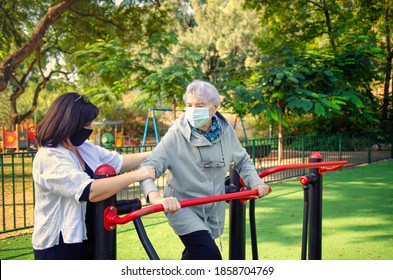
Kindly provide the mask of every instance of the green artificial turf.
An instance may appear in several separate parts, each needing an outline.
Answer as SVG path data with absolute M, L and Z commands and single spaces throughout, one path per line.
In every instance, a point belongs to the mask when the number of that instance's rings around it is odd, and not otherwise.
M 386 161 L 364 166 L 325 173 L 323 177 L 323 211 L 322 234 L 322 260 L 393 260 L 393 161 Z M 271 185 L 273 192 L 268 196 L 256 201 L 256 221 L 259 259 L 272 260 L 301 260 L 303 208 L 303 190 L 298 179 Z M 169 226 L 163 213 L 156 213 L 142 217 L 147 233 L 161 260 L 179 260 L 184 246 Z M 132 223 L 117 226 L 117 258 L 124 260 L 147 260 L 148 256 L 139 240 Z M 0 259 L 33 259 L 31 244 L 31 234 L 0 240 Z M 229 223 L 227 214 L 226 228 L 221 239 L 223 259 L 228 259 L 228 246 Z M 250 243 L 249 226 L 247 222 L 246 259 L 252 259 Z M 247 217 L 249 204 L 247 202 Z M 221 240 L 217 240 L 218 246 Z

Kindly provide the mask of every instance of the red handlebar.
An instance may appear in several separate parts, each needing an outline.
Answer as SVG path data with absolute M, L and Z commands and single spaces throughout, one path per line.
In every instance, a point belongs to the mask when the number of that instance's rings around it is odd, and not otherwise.
M 106 208 L 104 212 L 104 226 L 106 230 L 111 231 L 115 229 L 115 224 L 124 224 L 131 221 L 148 214 L 164 211 L 164 206 L 160 204 L 156 205 L 148 206 L 132 212 L 122 217 L 118 217 L 116 207 L 112 206 Z M 254 189 L 253 190 L 241 191 L 233 193 L 224 194 L 212 196 L 179 201 L 182 208 L 198 205 L 228 200 L 241 199 L 245 200 L 254 199 L 257 194 L 258 196 L 258 190 Z M 269 187 L 269 194 L 272 190 Z
M 340 168 L 348 164 L 348 161 L 332 161 L 330 162 L 317 162 L 313 163 L 293 164 L 283 165 L 271 168 L 259 173 L 259 176 L 262 178 L 272 174 L 278 172 L 286 170 L 293 169 L 319 168 L 319 172 L 322 173 L 328 171 L 332 171 Z M 330 168 L 326 167 L 330 165 Z

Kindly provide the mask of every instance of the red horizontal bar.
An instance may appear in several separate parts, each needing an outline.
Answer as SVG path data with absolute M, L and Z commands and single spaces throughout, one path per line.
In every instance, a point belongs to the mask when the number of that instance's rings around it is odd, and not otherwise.
M 114 229 L 114 225 L 119 224 L 124 224 L 146 215 L 158 212 L 165 210 L 162 204 L 148 206 L 143 208 L 132 212 L 122 217 L 118 217 L 116 208 L 111 206 L 105 209 L 104 216 L 104 225 L 106 229 L 110 231 Z M 218 195 L 179 201 L 182 208 L 198 205 L 205 204 L 222 201 L 238 199 L 253 199 L 258 193 L 258 189 L 252 189 L 254 190 L 249 190 L 232 193 Z M 270 188 L 269 192 L 272 190 Z
M 331 169 L 326 168 L 322 170 L 324 171 L 328 171 L 335 170 L 342 167 L 347 164 L 348 164 L 348 161 L 332 161 L 330 162 L 319 162 L 313 163 L 293 164 L 283 165 L 271 168 L 261 172 L 259 175 L 262 178 L 272 174 L 275 173 L 286 170 L 295 169 L 316 168 L 331 166 L 335 167 Z
M 116 224 L 124 224 L 146 215 L 153 213 L 164 211 L 164 206 L 160 204 L 145 207 L 141 209 L 132 212 L 122 217 L 118 217 L 116 207 L 106 207 L 104 214 L 104 226 L 109 231 L 114 230 Z M 179 201 L 182 208 L 198 205 L 222 201 L 238 199 L 248 200 L 249 199 L 254 199 L 254 195 L 258 195 L 258 190 L 250 190 L 246 191 L 243 191 L 212 196 Z M 348 161 L 333 161 L 331 162 L 321 162 L 311 163 L 295 164 L 283 165 L 271 168 L 260 173 L 259 176 L 262 178 L 274 173 L 286 170 L 294 169 L 315 168 L 320 168 L 320 172 L 335 170 L 342 167 L 348 163 Z M 326 166 L 334 166 L 330 168 Z M 244 183 L 240 180 L 242 185 Z M 269 192 L 271 192 L 270 188 Z

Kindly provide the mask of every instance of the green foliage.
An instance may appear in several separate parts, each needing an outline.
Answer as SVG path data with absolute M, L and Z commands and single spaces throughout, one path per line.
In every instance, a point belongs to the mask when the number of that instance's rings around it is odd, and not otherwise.
M 89 96 L 91 96 L 93 101 L 100 103 L 109 103 L 114 99 L 119 100 L 127 88 L 125 82 L 132 72 L 136 71 L 140 68 L 138 62 L 131 59 L 129 53 L 122 47 L 118 41 L 112 40 L 107 41 L 99 40 L 96 43 L 86 46 L 86 49 L 81 51 L 75 52 L 74 55 L 78 59 L 79 69 L 78 67 L 79 73 L 89 80 L 97 82 L 91 83 L 89 88 L 84 92 Z
M 266 110 L 268 120 L 271 120 L 283 122 L 284 116 L 294 116 L 309 113 L 313 113 L 319 119 L 332 119 L 333 117 L 342 115 L 344 110 L 347 116 L 359 112 L 363 112 L 358 122 L 363 123 L 375 121 L 373 115 L 367 112 L 365 104 L 368 100 L 357 91 L 359 82 L 354 82 L 350 83 L 346 74 L 345 69 L 341 69 L 337 60 L 328 56 L 315 55 L 307 53 L 299 54 L 288 51 L 279 50 L 277 53 L 272 53 L 261 60 L 250 79 L 254 87 L 260 90 L 253 96 L 255 103 L 247 103 L 252 105 L 250 111 L 256 114 L 260 113 Z M 343 64 L 346 65 L 345 58 L 340 57 L 340 61 L 345 61 Z M 361 64 L 358 60 L 350 62 Z M 266 107 L 260 105 L 265 103 Z
M 190 1 L 193 13 L 193 25 L 184 27 L 178 31 L 179 35 L 179 41 L 186 42 L 200 53 L 200 59 L 198 63 L 198 67 L 204 74 L 204 78 L 216 85 L 220 93 L 223 97 L 222 104 L 225 110 L 240 116 L 244 116 L 249 113 L 248 97 L 253 89 L 248 86 L 247 82 L 248 78 L 251 74 L 253 66 L 257 57 L 254 41 L 258 28 L 257 21 L 258 19 L 255 11 L 245 10 L 241 7 L 243 1 L 229 0 L 231 1 L 223 1 L 214 0 L 210 1 Z
M 78 71 L 82 74 L 88 75 L 92 71 L 96 71 L 103 81 L 105 83 L 112 85 L 115 80 L 123 79 L 127 72 L 131 70 L 131 62 L 128 55 L 125 50 L 121 47 L 119 42 L 113 40 L 106 42 L 103 40 L 98 40 L 97 43 L 86 46 L 86 50 L 75 52 L 74 54 L 81 64 Z
M 110 102 L 113 96 L 119 100 L 122 94 L 129 90 L 139 90 L 147 99 L 142 100 L 144 104 L 149 103 L 153 100 L 157 102 L 172 103 L 176 106 L 177 100 L 181 100 L 182 95 L 187 84 L 193 79 L 201 77 L 202 74 L 194 63 L 199 59 L 199 55 L 188 46 L 183 44 L 178 44 L 177 37 L 174 33 L 154 33 L 147 41 L 145 45 L 136 53 L 122 47 L 118 41 L 109 41 L 101 40 L 91 45 L 86 46 L 85 50 L 77 52 L 74 54 L 79 60 L 79 73 L 91 80 L 96 80 L 86 92 L 95 101 L 101 103 Z M 177 47 L 177 52 L 172 54 L 171 49 Z
M 258 47 L 263 53 L 261 67 L 267 68 L 257 72 L 265 73 L 270 69 L 272 73 L 266 74 L 272 78 L 262 89 L 266 91 L 266 85 L 271 92 L 265 97 L 259 96 L 259 100 L 268 104 L 274 103 L 275 110 L 287 117 L 304 112 L 312 112 L 315 116 L 314 122 L 318 123 L 316 128 L 318 132 L 336 132 L 354 129 L 358 131 L 365 127 L 379 125 L 375 122 L 379 117 L 379 106 L 381 102 L 373 93 L 376 89 L 374 85 L 381 85 L 390 67 L 383 68 L 385 61 L 391 62 L 385 48 L 390 37 L 387 26 L 392 24 L 391 18 L 385 17 L 389 11 L 385 1 L 374 1 L 370 3 L 366 1 L 296 1 L 246 0 L 245 7 L 259 11 L 263 30 L 259 35 L 257 41 Z M 278 50 L 288 50 L 297 55 L 305 53 L 322 56 L 318 61 L 302 55 L 295 64 L 301 66 L 294 69 L 294 64 L 290 61 L 283 59 Z M 285 102 L 278 104 L 276 99 L 285 95 Z M 274 70 L 280 73 L 274 78 Z M 276 97 L 275 101 L 268 98 L 272 96 Z M 304 66 L 306 73 L 300 70 Z
M 232 54 L 222 57 L 220 65 L 217 68 L 218 76 L 216 84 L 224 98 L 223 99 L 222 106 L 231 112 L 241 117 L 243 117 L 250 113 L 248 104 L 254 100 L 250 97 L 253 95 L 253 89 L 248 86 L 247 82 L 252 73 L 252 67 L 246 66 L 245 61 L 254 55 L 254 53 L 249 52 L 246 54 Z M 260 105 L 263 107 L 266 105 L 262 104 Z
M 172 104 L 175 110 L 181 98 L 188 83 L 195 79 L 201 78 L 203 74 L 196 65 L 201 56 L 190 45 L 179 43 L 176 34 L 172 33 L 155 33 L 144 48 L 136 56 L 142 66 L 141 71 L 137 72 L 138 78 L 133 80 L 132 88 L 140 90 L 149 100 L 164 101 L 164 103 Z
M 1 17 L 0 26 L 0 59 L 2 59 L 11 52 L 15 51 L 18 48 L 25 43 L 31 31 L 39 20 L 45 10 L 50 7 L 50 1 L 24 0 L 13 0 L 15 1 L 0 0 L 0 19 Z

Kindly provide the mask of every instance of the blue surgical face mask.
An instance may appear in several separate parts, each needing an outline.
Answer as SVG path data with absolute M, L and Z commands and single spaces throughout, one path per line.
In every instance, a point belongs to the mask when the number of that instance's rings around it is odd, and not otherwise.
M 206 107 L 196 107 L 198 108 L 192 107 L 186 107 L 185 114 L 186 119 L 187 119 L 191 126 L 196 127 L 194 128 L 199 128 L 206 124 L 210 119 L 211 117 L 209 113 L 210 108 Z

